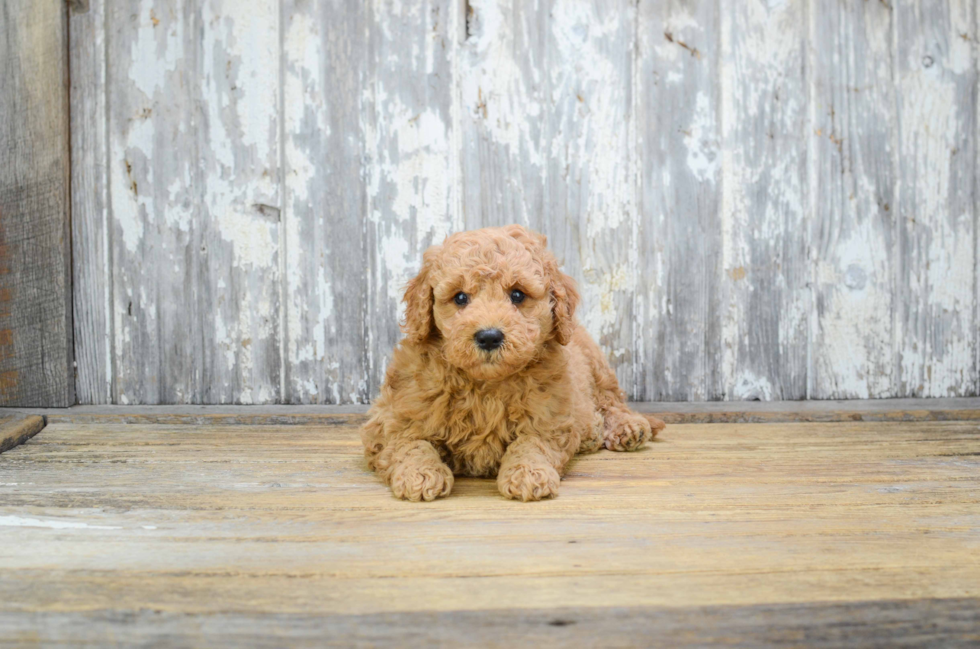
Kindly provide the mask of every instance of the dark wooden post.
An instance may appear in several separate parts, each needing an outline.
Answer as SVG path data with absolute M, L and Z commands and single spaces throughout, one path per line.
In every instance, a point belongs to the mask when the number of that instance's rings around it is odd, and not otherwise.
M 67 4 L 62 0 L 0 0 L 0 406 L 64 407 L 75 403 L 73 367 L 69 193 L 69 121 L 67 59 Z

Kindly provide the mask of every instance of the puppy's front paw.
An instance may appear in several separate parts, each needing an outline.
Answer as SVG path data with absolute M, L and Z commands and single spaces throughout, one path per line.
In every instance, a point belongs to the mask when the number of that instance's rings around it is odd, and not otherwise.
M 428 463 L 422 466 L 404 463 L 392 473 L 390 484 L 392 493 L 398 498 L 417 502 L 422 500 L 431 501 L 437 498 L 447 496 L 451 492 L 454 482 L 453 474 L 446 464 Z
M 621 412 L 607 418 L 607 427 L 605 435 L 605 447 L 610 450 L 617 451 L 632 451 L 637 449 L 653 437 L 650 421 L 645 417 L 633 412 Z
M 498 489 L 506 498 L 524 501 L 534 501 L 558 496 L 560 477 L 557 471 L 551 466 L 543 462 L 532 464 L 515 464 L 502 469 L 497 478 Z

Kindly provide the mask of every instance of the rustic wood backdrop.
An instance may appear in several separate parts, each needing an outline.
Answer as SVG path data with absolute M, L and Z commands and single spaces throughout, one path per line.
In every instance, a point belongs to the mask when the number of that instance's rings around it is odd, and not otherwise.
M 81 403 L 363 403 L 375 395 L 398 330 L 400 292 L 427 246 L 455 230 L 517 222 L 545 232 L 584 294 L 580 318 L 608 353 L 628 394 L 642 400 L 777 399 L 976 395 L 980 384 L 977 239 L 977 9 L 973 0 L 511 0 L 374 0 L 76 0 L 70 18 L 72 238 L 76 388 Z

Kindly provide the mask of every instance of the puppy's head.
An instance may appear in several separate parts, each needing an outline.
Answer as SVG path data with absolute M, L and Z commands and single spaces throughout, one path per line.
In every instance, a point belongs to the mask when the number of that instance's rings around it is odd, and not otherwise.
M 425 252 L 421 271 L 409 284 L 405 293 L 406 315 L 403 329 L 412 343 L 437 346 L 447 362 L 465 371 L 474 379 L 489 380 L 503 378 L 526 367 L 550 339 L 566 345 L 575 329 L 574 312 L 579 298 L 574 281 L 560 270 L 554 256 L 547 250 L 544 236 L 514 225 L 501 228 L 490 228 L 452 235 L 440 246 L 433 246 Z

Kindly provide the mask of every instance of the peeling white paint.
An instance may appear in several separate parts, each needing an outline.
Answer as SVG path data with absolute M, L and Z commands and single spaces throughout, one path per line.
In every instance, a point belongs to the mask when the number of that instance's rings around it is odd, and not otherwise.
M 973 164 L 959 152 L 964 143 L 977 137 L 976 129 L 967 130 L 973 116 L 961 110 L 974 96 L 976 76 L 969 49 L 957 43 L 976 31 L 967 3 L 951 3 L 946 42 L 951 45 L 947 51 L 936 48 L 933 37 L 923 32 L 905 45 L 906 56 L 897 81 L 899 137 L 898 159 L 901 178 L 896 190 L 902 226 L 907 232 L 908 295 L 917 305 L 908 317 L 895 320 L 902 343 L 900 355 L 900 380 L 906 391 L 918 396 L 936 397 L 959 396 L 968 392 L 971 382 L 964 361 L 976 356 L 976 317 L 974 277 L 976 246 L 971 239 L 977 229 L 976 208 L 961 186 L 964 177 L 973 185 Z
M 232 244 L 236 262 L 243 268 L 272 268 L 278 251 L 277 240 L 277 227 L 254 210 L 240 211 L 234 206 L 228 206 L 224 211 L 215 214 L 218 231 L 223 239 Z
M 722 232 L 722 267 L 731 271 L 723 277 L 722 364 L 726 398 L 805 398 L 810 297 L 806 282 L 804 248 L 806 239 L 805 170 L 805 149 L 802 145 L 807 113 L 794 97 L 805 97 L 806 87 L 794 72 L 802 68 L 805 46 L 803 3 L 789 3 L 773 8 L 755 0 L 738 4 L 738 11 L 722 13 L 721 42 L 722 185 L 721 208 Z
M 705 181 L 715 182 L 718 168 L 721 161 L 717 151 L 718 145 L 716 140 L 717 128 L 714 109 L 709 102 L 709 98 L 703 91 L 697 94 L 692 120 L 684 142 L 687 148 L 687 164 L 693 175 L 700 180 Z
M 129 77 L 132 84 L 148 98 L 153 98 L 156 93 L 166 88 L 169 76 L 180 74 L 186 61 L 180 54 L 185 36 L 182 21 L 179 15 L 168 11 L 162 11 L 158 14 L 154 13 L 154 2 L 145 0 L 139 4 L 136 16 L 139 26 L 136 36 L 129 49 L 130 62 L 129 69 Z
M 460 224 L 457 157 L 452 145 L 460 139 L 454 128 L 453 115 L 458 115 L 451 84 L 456 77 L 451 25 L 458 25 L 456 14 L 460 8 L 444 2 L 424 2 L 385 8 L 378 13 L 379 29 L 391 39 L 382 49 L 381 65 L 372 84 L 365 85 L 360 102 L 371 109 L 362 111 L 359 125 L 365 136 L 365 148 L 370 160 L 365 172 L 368 227 L 377 249 L 371 251 L 373 270 L 368 291 L 376 312 L 369 319 L 367 331 L 369 349 L 377 349 L 377 358 L 369 358 L 368 369 L 372 383 L 380 379 L 379 369 L 397 341 L 391 337 L 405 310 L 401 300 L 405 285 L 418 270 L 425 247 L 440 242 Z M 329 388 L 333 399 L 339 402 L 355 398 L 354 385 L 344 388 L 335 382 Z M 360 391 L 367 384 L 364 377 L 356 383 Z
M 630 294 L 635 290 L 636 278 L 629 271 L 626 259 L 608 272 L 600 274 L 593 268 L 587 267 L 582 270 L 584 281 L 579 283 L 583 303 L 589 307 L 579 312 L 579 320 L 594 339 L 599 340 L 617 324 L 622 322 L 622 315 L 619 310 L 618 295 Z
M 512 1 L 496 1 L 474 0 L 468 4 L 472 13 L 471 32 L 463 51 L 463 63 L 467 73 L 460 76 L 460 92 L 466 114 L 492 142 L 502 147 L 517 166 L 529 165 L 544 172 L 545 162 L 540 135 L 535 128 L 535 124 L 524 117 L 539 110 L 537 94 L 529 85 L 540 86 L 545 72 L 541 61 L 538 66 L 517 59 L 530 55 L 529 50 L 515 46 L 515 26 L 511 20 L 521 5 Z M 529 70 L 533 78 L 526 79 L 521 69 Z M 524 213 L 519 221 L 528 224 L 528 214 Z M 559 19 L 561 14 L 556 12 L 554 16 Z

